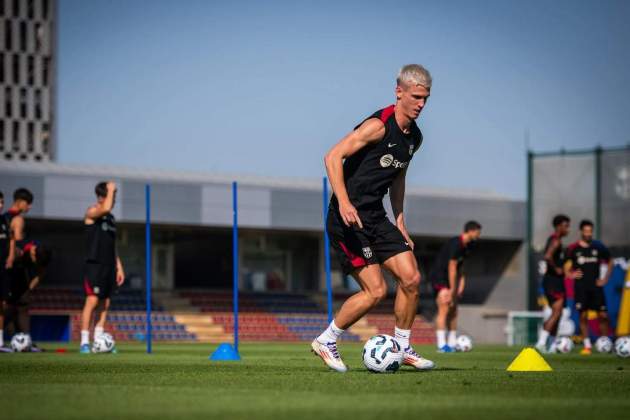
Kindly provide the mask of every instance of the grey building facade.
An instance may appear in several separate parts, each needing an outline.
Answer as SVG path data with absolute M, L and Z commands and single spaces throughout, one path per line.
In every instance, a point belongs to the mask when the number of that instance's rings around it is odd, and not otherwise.
M 39 161 L 49 161 L 55 159 L 55 114 L 54 110 L 55 96 L 56 40 L 56 0 L 0 0 L 0 160 Z

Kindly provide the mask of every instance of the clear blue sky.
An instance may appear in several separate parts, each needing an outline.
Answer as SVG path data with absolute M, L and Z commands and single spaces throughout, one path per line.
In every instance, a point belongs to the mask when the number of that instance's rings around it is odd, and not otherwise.
M 394 79 L 401 64 L 420 62 L 432 72 L 434 81 L 431 98 L 418 122 L 426 137 L 408 172 L 408 183 L 417 186 L 486 189 L 523 199 L 525 192 L 525 130 L 530 132 L 530 145 L 535 151 L 624 145 L 630 143 L 630 1 L 400 1 L 345 1 L 329 2 L 283 1 L 221 2 L 203 1 L 59 0 L 58 138 L 59 161 L 277 176 L 321 177 L 324 173 L 322 158 L 328 148 L 368 114 L 393 102 Z

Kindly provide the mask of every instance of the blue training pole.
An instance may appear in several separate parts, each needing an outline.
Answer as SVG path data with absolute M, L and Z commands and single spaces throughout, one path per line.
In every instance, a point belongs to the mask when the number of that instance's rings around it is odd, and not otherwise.
M 238 237 L 238 219 L 237 186 L 237 182 L 233 182 L 232 186 L 233 198 L 233 229 L 232 233 L 233 245 L 233 294 L 234 338 L 234 349 L 238 354 L 238 294 L 239 262 Z
M 325 263 L 327 298 L 328 320 L 329 324 L 333 319 L 333 312 L 332 291 L 331 278 L 330 255 L 330 250 L 328 234 L 326 228 L 327 224 L 328 204 L 328 182 L 326 176 L 323 179 L 323 208 L 324 248 L 325 256 L 324 254 Z
M 147 352 L 148 354 L 152 353 L 152 330 L 151 315 L 152 307 L 151 309 L 152 291 L 152 266 L 151 243 L 151 199 L 150 201 L 151 188 L 149 184 L 145 185 L 146 213 L 145 236 L 145 259 L 146 267 L 145 265 L 146 285 L 146 334 Z

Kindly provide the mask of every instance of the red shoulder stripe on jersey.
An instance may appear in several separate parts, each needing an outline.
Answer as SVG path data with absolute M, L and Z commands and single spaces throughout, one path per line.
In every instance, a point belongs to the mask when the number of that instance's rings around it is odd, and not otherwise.
M 388 107 L 383 109 L 380 116 L 380 120 L 384 123 L 389 119 L 394 112 L 395 110 L 395 105 L 392 105 Z

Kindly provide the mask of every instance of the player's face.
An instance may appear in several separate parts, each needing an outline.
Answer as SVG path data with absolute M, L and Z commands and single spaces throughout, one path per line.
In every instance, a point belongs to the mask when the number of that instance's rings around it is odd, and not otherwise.
M 32 203 L 28 203 L 27 201 L 23 200 L 19 200 L 17 204 L 17 207 L 21 213 L 28 213 L 32 206 Z
M 566 236 L 569 234 L 570 230 L 570 223 L 568 222 L 564 222 L 559 225 L 559 232 L 561 236 Z
M 405 116 L 410 119 L 414 120 L 418 118 L 430 95 L 430 90 L 422 86 L 409 84 L 402 84 L 396 87 L 396 93 L 398 101 L 398 106 L 402 109 Z
M 581 230 L 581 236 L 583 241 L 587 242 L 587 243 L 592 241 L 593 237 L 593 227 L 588 225 L 585 225 Z
M 470 237 L 472 241 L 476 241 L 480 238 L 481 232 L 481 230 L 473 230 L 469 232 Z
M 0 198 L 0 213 L 4 207 L 4 199 L 2 198 Z

